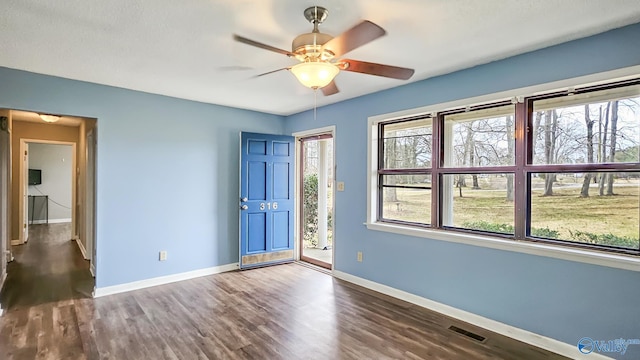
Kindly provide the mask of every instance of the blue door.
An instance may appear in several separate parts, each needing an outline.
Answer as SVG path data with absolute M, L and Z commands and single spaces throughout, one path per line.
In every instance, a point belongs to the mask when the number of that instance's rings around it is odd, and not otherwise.
M 294 222 L 294 138 L 289 136 L 260 134 L 241 132 L 241 143 L 240 218 L 240 268 L 243 269 L 293 261 L 294 255 L 293 226 Z

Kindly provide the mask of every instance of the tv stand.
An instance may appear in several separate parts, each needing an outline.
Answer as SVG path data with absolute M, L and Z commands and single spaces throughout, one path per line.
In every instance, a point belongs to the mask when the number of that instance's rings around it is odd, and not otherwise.
M 31 215 L 29 220 L 29 224 L 33 224 L 34 220 L 34 216 L 36 211 L 35 207 L 37 198 L 38 199 L 44 199 L 44 208 L 46 224 L 48 224 L 48 195 L 29 195 L 28 198 L 28 205 L 31 210 Z

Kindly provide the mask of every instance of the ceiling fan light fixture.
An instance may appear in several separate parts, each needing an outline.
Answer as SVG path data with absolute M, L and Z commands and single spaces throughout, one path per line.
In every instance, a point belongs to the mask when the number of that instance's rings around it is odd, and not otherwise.
M 339 68 L 333 64 L 325 62 L 306 62 L 294 65 L 291 69 L 291 71 L 296 77 L 300 83 L 307 87 L 314 89 L 322 88 L 332 82 L 333 80 L 339 72 Z
M 333 81 L 339 72 L 346 71 L 402 80 L 407 80 L 413 76 L 414 69 L 342 58 L 343 55 L 385 35 L 386 31 L 381 27 L 370 21 L 364 20 L 336 37 L 320 32 L 318 27 L 327 17 L 328 13 L 327 9 L 320 6 L 311 6 L 304 11 L 305 18 L 313 24 L 313 30 L 309 33 L 301 34 L 294 38 L 291 51 L 285 50 L 237 35 L 233 35 L 234 40 L 252 46 L 284 55 L 299 60 L 299 64 L 260 74 L 256 76 L 266 75 L 285 69 L 290 70 L 303 85 L 312 89 L 322 88 L 322 93 L 326 96 L 332 95 L 339 92 L 337 85 Z
M 48 123 L 54 123 L 60 120 L 60 116 L 51 115 L 45 114 L 41 114 L 39 115 L 42 120 Z

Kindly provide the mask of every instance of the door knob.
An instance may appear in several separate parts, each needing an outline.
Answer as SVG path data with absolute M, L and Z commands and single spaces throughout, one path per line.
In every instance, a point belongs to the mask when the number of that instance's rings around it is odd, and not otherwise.
M 248 200 L 248 198 L 247 197 L 243 197 L 239 200 L 242 202 L 247 202 Z
M 239 208 L 242 210 L 247 210 L 249 207 L 247 205 L 243 205 Z

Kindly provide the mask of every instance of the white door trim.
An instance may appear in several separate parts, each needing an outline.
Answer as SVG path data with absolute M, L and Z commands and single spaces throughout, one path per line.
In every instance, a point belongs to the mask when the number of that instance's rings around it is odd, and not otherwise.
M 86 243 L 86 257 L 90 262 L 90 271 L 95 278 L 96 228 L 95 229 L 96 197 L 96 148 L 97 141 L 96 137 L 97 133 L 95 126 L 84 134 L 85 138 L 85 153 L 84 166 L 85 172 L 83 202 L 81 208 L 84 213 L 82 225 Z M 89 184 L 89 179 L 91 179 L 91 184 Z
M 24 138 L 20 138 L 20 155 L 23 156 L 28 143 L 35 143 L 59 145 L 68 145 L 72 146 L 72 219 L 72 232 L 75 232 L 77 217 L 76 211 L 77 203 L 76 192 L 77 170 L 77 144 L 73 142 Z M 19 191 L 18 198 L 20 199 L 19 206 L 19 224 L 26 224 L 29 219 L 25 219 L 25 208 L 29 205 L 25 202 L 28 201 L 25 195 L 25 189 L 27 180 L 25 177 L 24 160 L 19 162 Z M 24 237 L 24 232 L 21 228 L 19 240 L 19 244 L 24 244 L 26 239 Z M 72 234 L 73 238 L 79 234 Z
M 300 261 L 300 241 L 299 237 L 300 231 L 299 225 L 301 220 L 300 208 L 301 202 L 300 195 L 300 183 L 301 167 L 299 166 L 301 153 L 301 144 L 299 140 L 306 137 L 325 134 L 331 134 L 333 145 L 332 161 L 333 167 L 333 182 L 332 187 L 333 191 L 332 200 L 332 225 L 333 229 L 332 238 L 332 256 L 331 271 L 335 268 L 336 258 L 335 260 L 336 238 L 336 217 L 335 210 L 337 174 L 336 157 L 336 125 L 291 133 L 295 138 L 295 152 L 296 150 L 295 160 L 296 164 L 295 169 L 295 177 L 296 177 L 294 189 L 295 196 L 294 229 L 294 239 L 295 245 L 294 250 L 295 256 L 295 260 Z

